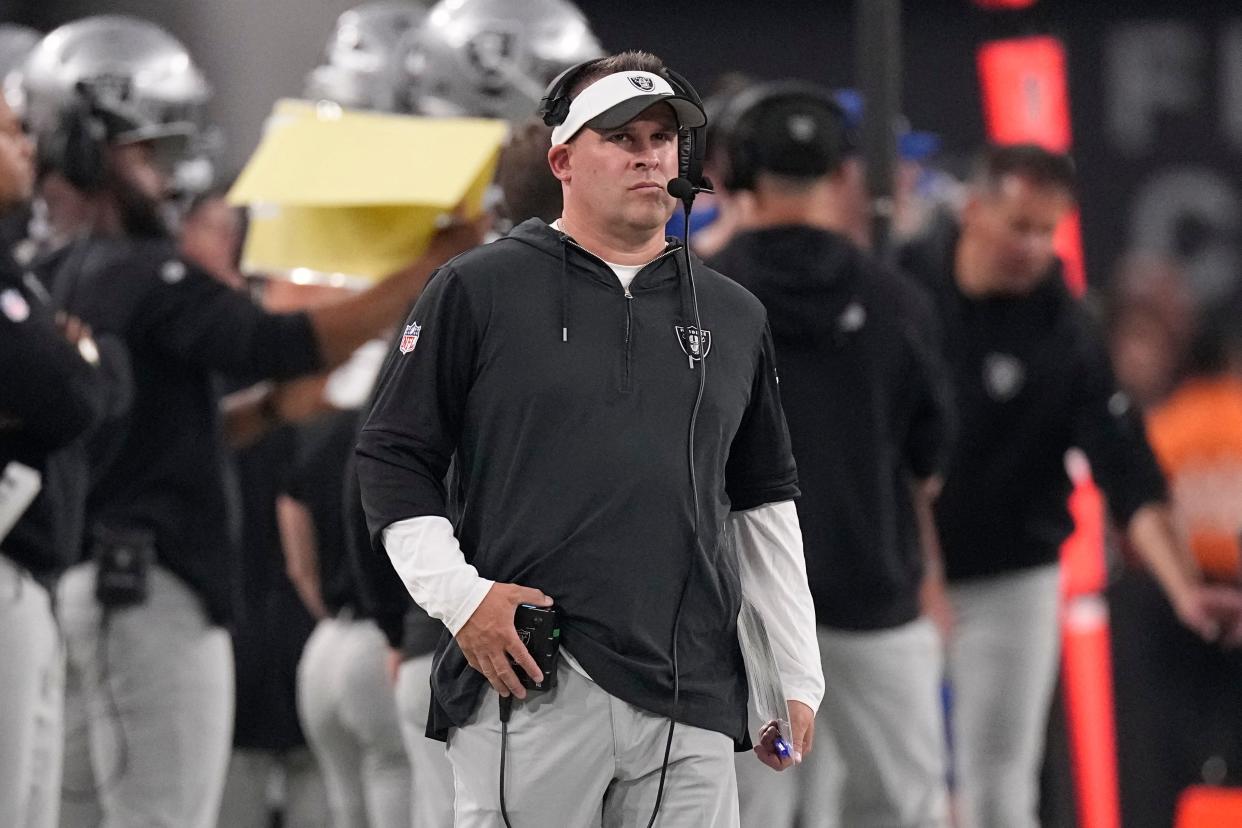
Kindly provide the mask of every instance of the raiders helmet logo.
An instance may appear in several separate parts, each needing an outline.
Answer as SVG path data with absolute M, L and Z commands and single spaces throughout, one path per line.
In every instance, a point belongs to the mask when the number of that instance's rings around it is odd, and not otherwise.
M 416 322 L 405 327 L 402 337 L 399 344 L 399 351 L 403 354 L 408 354 L 414 350 L 421 332 L 421 325 Z
M 1001 353 L 992 353 L 985 358 L 983 366 L 983 377 L 985 389 L 991 398 L 998 402 L 1007 402 L 1017 396 L 1025 383 L 1025 368 L 1022 362 L 1012 355 Z
M 627 76 L 630 83 L 641 92 L 651 92 L 654 88 L 654 83 L 652 79 L 644 76 L 636 75 Z
M 805 114 L 794 114 L 787 119 L 786 126 L 787 131 L 791 138 L 799 143 L 809 143 L 816 137 L 817 125 L 813 117 Z
M 504 88 L 517 63 L 518 39 L 516 33 L 492 29 L 481 31 L 468 41 L 465 49 L 468 61 L 472 68 L 481 76 L 486 92 L 495 94 Z
M 686 355 L 693 361 L 701 360 L 707 356 L 711 347 L 711 331 L 706 329 L 701 330 L 693 325 L 688 326 L 676 325 L 675 328 L 681 348 Z
M 93 97 L 97 101 L 113 104 L 127 102 L 131 99 L 133 88 L 133 81 L 130 77 L 116 73 L 104 72 L 89 78 L 83 79 L 80 83 Z

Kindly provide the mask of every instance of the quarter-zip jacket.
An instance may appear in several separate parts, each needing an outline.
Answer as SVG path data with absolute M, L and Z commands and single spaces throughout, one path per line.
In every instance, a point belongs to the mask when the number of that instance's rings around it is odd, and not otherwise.
M 637 274 L 627 292 L 605 263 L 542 222 L 532 219 L 502 239 L 456 258 L 437 273 L 405 326 L 405 352 L 394 350 L 382 374 L 374 408 L 359 440 L 358 472 L 373 543 L 382 555 L 382 529 L 406 518 L 433 515 L 449 518 L 443 481 L 451 457 L 457 455 L 459 512 L 453 525 L 467 560 L 486 578 L 540 588 L 562 607 L 563 643 L 603 690 L 661 716 L 673 712 L 672 631 L 679 595 L 685 589 L 679 644 L 681 692 L 677 719 L 745 741 L 745 685 L 735 626 L 741 596 L 736 558 L 717 550 L 719 530 L 730 511 L 796 497 L 796 473 L 779 399 L 771 342 L 762 305 L 742 287 L 700 264 L 694 268 L 701 318 L 711 337 L 705 361 L 692 367 L 677 328 L 692 325 L 693 315 L 681 248 L 674 243 Z M 429 732 L 440 736 L 470 718 L 484 684 L 445 630 L 438 647 Z M 688 457 L 688 428 L 703 369 L 707 379 L 695 431 L 694 458 L 700 512 L 697 551 Z

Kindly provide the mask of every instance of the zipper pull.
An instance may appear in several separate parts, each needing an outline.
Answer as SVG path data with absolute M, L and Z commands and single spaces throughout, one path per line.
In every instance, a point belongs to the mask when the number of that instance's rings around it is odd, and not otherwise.
M 627 300 L 634 299 L 628 287 L 624 287 L 624 296 Z

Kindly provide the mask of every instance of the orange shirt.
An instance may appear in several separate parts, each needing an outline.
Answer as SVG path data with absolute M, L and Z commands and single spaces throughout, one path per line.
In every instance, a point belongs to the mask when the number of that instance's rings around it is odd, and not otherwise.
M 1235 581 L 1240 575 L 1239 534 L 1242 530 L 1242 378 L 1230 377 L 1196 378 L 1181 385 L 1166 402 L 1150 414 L 1147 421 L 1148 436 L 1154 452 L 1169 480 L 1175 519 L 1206 574 Z

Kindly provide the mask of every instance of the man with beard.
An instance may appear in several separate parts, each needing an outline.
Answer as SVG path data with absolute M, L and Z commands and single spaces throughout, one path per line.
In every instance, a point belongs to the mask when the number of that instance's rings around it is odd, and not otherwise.
M 88 506 L 90 560 L 72 568 L 60 582 L 59 597 L 71 671 L 80 677 L 86 724 L 72 733 L 91 742 L 68 747 L 74 755 L 89 756 L 105 823 L 207 827 L 215 824 L 229 750 L 234 688 L 227 624 L 231 615 L 227 560 L 230 546 L 214 373 L 281 380 L 333 366 L 384 327 L 417 296 L 429 272 L 422 259 L 364 294 L 304 313 L 269 314 L 179 256 L 162 218 L 170 171 L 195 129 L 184 114 L 206 98 L 206 84 L 180 43 L 155 25 L 131 18 L 103 16 L 73 22 L 48 35 L 32 55 L 24 75 L 32 123 L 40 138 L 41 164 L 70 189 L 81 221 L 69 244 L 43 264 L 52 293 L 96 330 L 119 334 L 134 355 L 134 403 L 110 464 L 97 470 Z M 437 261 L 472 244 L 477 228 L 445 231 L 431 247 Z M 276 398 L 265 413 L 278 416 Z

